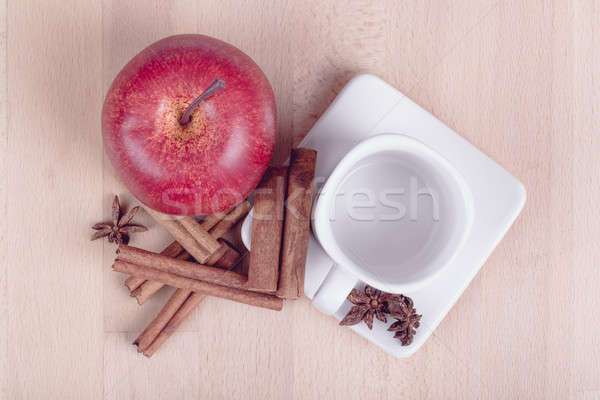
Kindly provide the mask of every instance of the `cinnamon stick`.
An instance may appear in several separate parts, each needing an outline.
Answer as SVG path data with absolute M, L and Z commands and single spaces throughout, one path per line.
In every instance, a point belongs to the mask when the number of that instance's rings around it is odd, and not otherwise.
M 223 247 L 225 250 L 221 257 L 216 258 L 215 257 L 216 261 L 209 260 L 209 265 L 213 265 L 216 267 L 228 270 L 233 270 L 234 268 L 240 260 L 240 253 L 229 243 L 224 241 Z
M 220 268 L 227 269 L 233 268 L 239 259 L 239 254 L 237 250 L 232 247 L 225 240 L 219 239 L 222 244 L 221 248 L 211 256 L 206 265 L 213 265 Z M 139 305 L 143 304 L 153 295 L 165 285 L 161 282 L 144 280 L 144 282 L 137 288 L 131 292 L 131 296 L 136 297 Z M 191 256 L 185 251 L 181 256 L 175 257 L 184 260 L 188 260 Z
M 201 302 L 205 297 L 204 295 L 196 292 L 192 292 L 189 296 L 168 322 L 162 329 L 150 345 L 145 348 L 140 350 L 138 345 L 138 351 L 142 351 L 146 357 L 151 357 L 160 347 L 177 329 L 181 324 Z
M 246 215 L 250 207 L 249 201 L 245 201 L 226 211 L 207 216 L 200 224 L 200 228 L 210 232 L 211 236 L 219 241 L 221 245 L 219 249 L 209 257 L 206 264 L 212 265 L 218 262 L 222 255 L 227 253 L 230 257 L 236 257 L 236 262 L 239 254 L 236 250 L 225 244 L 230 249 L 227 250 L 219 239 L 225 234 Z M 131 297 L 136 297 L 139 305 L 143 304 L 154 294 L 164 286 L 161 282 L 156 282 L 146 281 L 138 277 L 131 277 L 125 282 L 128 287 L 131 285 L 130 292 Z M 176 257 L 178 253 L 173 250 L 167 254 L 172 257 Z M 170 245 L 177 244 L 181 252 L 184 251 L 183 247 L 176 242 L 174 242 Z M 177 257 L 186 260 L 191 258 L 188 252 L 188 257 Z M 163 252 L 168 250 L 167 247 Z M 226 218 L 226 221 L 222 221 Z
M 214 265 L 219 259 L 225 255 L 229 246 L 222 238 L 218 241 L 221 243 L 221 247 L 215 252 L 213 253 L 209 259 L 206 264 L 209 265 L 214 266 Z
M 134 296 L 133 292 L 139 288 L 146 280 L 143 279 L 138 277 L 130 276 L 125 280 L 124 284 L 129 290 L 132 297 Z
M 191 257 L 176 240 L 162 250 L 160 254 L 162 254 L 171 257 L 176 257 L 184 252 L 188 257 L 182 259 L 186 259 Z M 133 292 L 145 283 L 145 280 L 137 277 L 130 276 L 124 283 L 126 287 L 130 290 L 130 295 L 134 296 Z
M 202 228 L 201 224 L 193 217 L 184 217 L 177 220 L 190 234 L 209 254 L 209 255 L 215 252 L 220 246 L 218 242 L 208 233 L 208 230 Z
M 174 241 L 171 243 L 161 251 L 161 254 L 170 257 L 176 257 L 180 255 L 185 252 L 185 250 L 181 244 L 176 241 Z
M 148 207 L 144 206 L 145 210 L 174 237 L 199 263 L 203 263 L 207 261 L 211 254 L 219 248 L 220 244 L 204 229 L 200 225 L 193 217 L 189 217 L 175 218 L 171 216 L 160 213 Z
M 232 209 L 228 209 L 230 210 L 209 215 L 204 218 L 200 224 L 200 227 L 205 230 L 208 231 L 210 230 L 216 225 L 232 211 Z M 215 237 L 214 234 L 213 237 Z
M 291 159 L 289 170 L 283 238 L 281 256 L 281 263 L 278 289 L 276 293 L 278 297 L 293 299 L 304 296 L 304 274 L 310 231 L 310 221 L 313 196 L 313 183 L 317 152 L 311 149 L 299 148 L 292 150 Z
M 154 320 L 142 333 L 135 342 L 138 346 L 138 350 L 149 358 L 160 347 L 203 299 L 206 295 L 186 289 L 177 289 L 169 301 Z M 244 201 L 226 213 L 213 214 L 205 218 L 200 224 L 200 228 L 209 231 L 213 238 L 218 239 L 225 234 L 246 215 L 250 207 L 248 202 Z M 233 268 L 239 260 L 240 253 L 225 240 L 219 240 L 221 246 L 207 259 L 207 264 L 228 270 Z M 137 291 L 138 302 L 142 304 L 166 283 L 150 279 L 144 282 Z M 228 218 L 224 222 L 224 217 Z M 185 297 L 184 301 L 180 300 Z
M 149 357 L 163 344 L 201 301 L 205 296 L 202 294 L 183 289 L 177 289 L 155 319 L 151 323 L 138 337 L 134 343 L 138 346 L 138 351 Z M 235 266 L 239 258 L 239 252 L 225 241 L 221 246 L 222 251 L 219 251 L 213 254 L 216 260 L 214 265 L 225 269 L 230 269 Z M 163 287 L 163 284 L 156 281 L 149 280 L 144 284 L 158 284 Z M 181 302 L 182 296 L 186 298 Z
M 210 232 L 211 236 L 215 238 L 221 238 L 248 213 L 251 207 L 249 201 L 244 201 L 239 204 L 232 210 L 223 218 L 218 222 Z
M 143 282 L 140 286 L 133 290 L 130 294 L 132 297 L 136 297 L 136 299 L 139 305 L 143 304 L 153 295 L 164 286 L 162 283 L 154 281 L 143 280 Z M 187 260 L 191 259 L 191 255 L 184 250 L 180 254 L 173 258 L 176 258 L 182 260 Z
M 151 297 L 157 292 L 164 287 L 164 284 L 160 282 L 145 280 L 144 278 L 144 282 L 137 288 L 130 293 L 131 296 L 136 298 L 138 305 L 142 305 Z
M 282 167 L 269 168 L 255 194 L 251 238 L 251 249 L 248 276 L 248 288 L 262 291 L 273 292 L 277 290 L 284 209 L 287 169 Z
M 199 280 L 187 278 L 168 272 L 162 271 L 146 266 L 133 264 L 128 262 L 117 260 L 113 265 L 113 270 L 135 276 L 143 277 L 148 280 L 155 280 L 174 287 L 184 289 L 188 289 L 206 295 L 223 298 L 246 304 L 278 311 L 282 309 L 283 300 L 275 296 L 267 294 L 223 286 Z
M 246 288 L 247 279 L 244 275 L 203 264 L 200 264 L 166 256 L 141 249 L 121 244 L 117 251 L 117 260 L 148 267 L 161 271 L 184 277 L 224 286 L 236 288 Z
M 134 344 L 138 346 L 138 352 L 144 351 L 152 342 L 166 325 L 172 317 L 183 304 L 192 292 L 190 290 L 182 289 L 177 289 L 171 297 L 158 315 L 142 332 L 134 342 Z

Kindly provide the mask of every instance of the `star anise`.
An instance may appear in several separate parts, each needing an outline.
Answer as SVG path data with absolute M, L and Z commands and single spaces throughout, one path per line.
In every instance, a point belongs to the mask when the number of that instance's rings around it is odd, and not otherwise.
M 367 285 L 365 288 L 364 293 L 354 288 L 346 298 L 354 305 L 342 320 L 339 325 L 354 325 L 364 321 L 371 330 L 374 316 L 382 322 L 387 322 L 386 315 L 387 313 L 397 320 L 387 330 L 395 332 L 394 338 L 399 339 L 402 345 L 406 346 L 411 344 L 417 328 L 420 326 L 421 315 L 417 314 L 412 300 L 410 297 L 399 294 L 393 294 L 382 292 Z
M 387 322 L 387 319 L 385 315 L 387 312 L 386 304 L 382 299 L 384 293 L 367 285 L 365 288 L 364 293 L 356 289 L 353 289 L 347 298 L 354 305 L 342 320 L 339 325 L 355 325 L 362 321 L 365 322 L 369 329 L 372 329 L 374 316 L 382 322 Z
M 402 345 L 406 346 L 411 344 L 416 330 L 420 325 L 420 320 L 423 315 L 416 314 L 412 299 L 406 296 L 400 295 L 396 295 L 395 301 L 388 302 L 388 308 L 391 316 L 397 319 L 388 329 L 388 331 L 396 332 L 393 337 L 399 339 Z
M 118 196 L 115 196 L 112 206 L 112 222 L 108 222 L 98 223 L 92 226 L 92 229 L 96 230 L 91 239 L 94 240 L 107 236 L 110 243 L 127 244 L 129 240 L 129 233 L 148 231 L 145 226 L 130 223 L 138 212 L 140 207 L 138 206 L 131 209 L 120 218 L 121 211 Z
M 411 314 L 414 310 L 414 306 L 413 301 L 410 297 L 399 294 L 389 294 L 385 293 L 382 299 L 386 302 L 388 311 L 395 319 L 402 319 Z

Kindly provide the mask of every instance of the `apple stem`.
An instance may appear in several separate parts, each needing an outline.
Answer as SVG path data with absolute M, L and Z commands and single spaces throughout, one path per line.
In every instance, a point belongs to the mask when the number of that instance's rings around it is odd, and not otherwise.
M 181 117 L 179 121 L 180 125 L 185 125 L 189 123 L 191 119 L 191 114 L 201 102 L 215 93 L 221 90 L 225 89 L 226 85 L 224 80 L 220 78 L 216 78 L 209 87 L 192 102 L 187 108 Z

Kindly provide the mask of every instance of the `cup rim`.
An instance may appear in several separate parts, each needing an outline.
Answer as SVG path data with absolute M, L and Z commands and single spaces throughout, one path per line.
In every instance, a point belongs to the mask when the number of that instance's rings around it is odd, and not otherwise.
M 323 248 L 333 261 L 353 274 L 359 279 L 372 286 L 391 293 L 407 293 L 417 290 L 426 285 L 451 263 L 463 246 L 471 229 L 474 217 L 472 194 L 462 176 L 450 162 L 439 153 L 415 138 L 399 133 L 381 133 L 361 141 L 348 152 L 336 166 L 317 195 L 313 209 L 313 232 Z M 356 264 L 339 246 L 332 230 L 331 223 L 327 214 L 330 209 L 331 202 L 335 200 L 335 195 L 338 186 L 352 169 L 355 164 L 366 157 L 390 149 L 398 149 L 413 154 L 428 163 L 442 167 L 445 174 L 459 190 L 460 203 L 465 219 L 459 232 L 458 237 L 454 239 L 453 248 L 444 248 L 440 254 L 426 265 L 436 267 L 425 276 L 411 279 L 401 283 L 392 283 L 382 281 Z

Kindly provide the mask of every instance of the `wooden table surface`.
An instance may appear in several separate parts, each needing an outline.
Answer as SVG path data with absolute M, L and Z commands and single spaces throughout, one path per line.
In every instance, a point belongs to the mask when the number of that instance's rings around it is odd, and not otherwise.
M 599 270 L 600 208 L 599 170 L 600 139 L 600 1 L 530 0 L 283 1 L 195 0 L 161 1 L 1 0 L 0 5 L 0 252 L 0 398 L 167 398 L 338 399 L 461 398 L 600 398 L 600 274 Z M 100 112 L 104 95 L 113 77 L 134 54 L 153 41 L 175 33 L 204 33 L 231 42 L 253 57 L 268 75 L 277 96 L 280 132 L 276 160 L 282 160 L 291 145 L 299 141 L 351 76 L 363 72 L 377 73 L 516 175 L 528 189 L 528 201 L 520 217 L 444 321 L 418 353 L 408 359 L 394 359 L 312 307 L 307 300 L 286 303 L 283 313 L 274 313 L 218 299 L 208 299 L 151 360 L 138 355 L 130 343 L 168 299 L 167 289 L 140 308 L 125 292 L 122 275 L 109 271 L 115 248 L 110 243 L 89 242 L 91 224 L 108 217 L 112 196 L 119 193 L 127 205 L 133 203 L 103 154 L 100 127 Z M 169 236 L 144 216 L 152 231 L 137 236 L 133 244 L 157 251 Z

